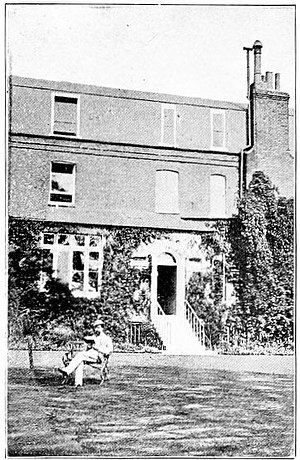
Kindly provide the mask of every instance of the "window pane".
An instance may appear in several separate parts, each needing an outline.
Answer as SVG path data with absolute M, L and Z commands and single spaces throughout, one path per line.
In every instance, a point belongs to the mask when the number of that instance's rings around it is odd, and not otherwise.
M 213 146 L 218 147 L 222 147 L 223 145 L 223 132 L 220 132 L 214 131 L 213 136 Z
M 83 235 L 74 235 L 74 244 L 80 246 L 84 246 L 85 244 L 85 236 Z
M 215 147 L 224 147 L 225 141 L 225 113 L 213 113 L 212 116 L 212 124 L 213 122 L 212 131 L 212 140 L 213 138 L 212 145 Z
M 84 281 L 84 276 L 83 272 L 79 271 L 76 271 L 74 272 L 73 273 L 71 287 L 72 290 L 76 289 L 77 290 L 83 291 Z
M 165 107 L 164 112 L 164 126 L 167 127 L 172 127 L 173 129 L 174 123 L 174 109 L 166 109 Z
M 73 254 L 73 268 L 74 270 L 78 270 L 83 271 L 84 269 L 84 253 L 80 251 L 74 251 Z
M 71 194 L 73 190 L 73 176 L 66 174 L 56 173 L 52 173 L 51 189 L 54 191 L 65 192 Z
M 67 245 L 69 245 L 69 235 L 61 234 L 59 234 L 58 237 L 58 244 Z
M 91 291 L 96 292 L 98 289 L 98 272 L 94 271 L 90 271 L 89 274 L 89 278 L 88 287 L 89 291 Z
M 73 174 L 73 172 L 74 164 L 64 163 L 59 163 L 53 162 L 52 165 L 52 172 L 54 173 Z
M 179 211 L 178 181 L 178 173 L 171 171 L 156 171 L 156 212 L 167 213 L 178 213 Z
M 69 252 L 65 250 L 63 250 L 58 253 L 57 268 L 57 276 L 59 280 L 63 283 L 69 284 L 70 269 L 69 266 Z
M 214 131 L 223 131 L 223 122 L 224 118 L 223 114 L 214 114 L 213 117 L 213 127 Z
M 100 245 L 101 237 L 97 236 L 90 236 L 90 247 L 98 247 Z
M 90 252 L 89 255 L 89 269 L 92 270 L 98 270 L 99 264 L 99 253 L 97 252 Z
M 65 194 L 63 195 L 56 193 L 55 194 L 51 193 L 50 196 L 50 201 L 53 202 L 70 203 L 72 203 L 73 199 L 72 200 L 72 195 L 67 195 Z
M 43 244 L 52 244 L 50 245 L 54 244 L 54 234 L 50 233 L 45 233 L 43 236 Z

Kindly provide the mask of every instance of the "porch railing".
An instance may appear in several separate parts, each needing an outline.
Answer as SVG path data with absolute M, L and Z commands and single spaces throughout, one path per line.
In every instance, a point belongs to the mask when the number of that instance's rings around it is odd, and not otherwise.
M 140 323 L 129 323 L 128 332 L 128 340 L 130 344 L 136 345 L 140 345 L 141 343 L 141 330 L 142 324 Z
M 164 348 L 167 348 L 171 343 L 171 324 L 170 320 L 166 314 L 164 312 L 162 308 L 158 302 L 156 302 L 156 313 L 155 317 L 152 318 L 153 323 L 161 339 L 162 339 Z
M 206 342 L 205 338 L 205 334 L 204 321 L 198 317 L 198 316 L 187 300 L 185 300 L 185 315 L 186 319 L 190 325 L 194 334 L 197 338 L 200 344 L 204 347 Z

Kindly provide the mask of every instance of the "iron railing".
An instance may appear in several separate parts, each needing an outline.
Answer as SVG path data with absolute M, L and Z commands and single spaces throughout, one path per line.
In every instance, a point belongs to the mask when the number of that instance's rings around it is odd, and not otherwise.
M 205 330 L 204 321 L 198 317 L 198 316 L 187 300 L 185 300 L 185 315 L 186 319 L 190 325 L 194 334 L 198 340 L 201 346 L 205 346 L 206 339 L 205 334 Z
M 170 318 L 166 315 L 161 306 L 157 301 L 156 303 L 156 313 L 155 317 L 152 318 L 153 323 L 158 333 L 162 340 L 163 344 L 163 348 L 166 349 L 171 343 L 171 323 Z

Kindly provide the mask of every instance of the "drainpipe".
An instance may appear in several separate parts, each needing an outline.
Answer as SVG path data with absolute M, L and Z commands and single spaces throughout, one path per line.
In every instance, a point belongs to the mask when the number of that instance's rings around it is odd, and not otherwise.
M 225 261 L 225 255 L 226 254 L 222 253 L 222 301 L 224 305 L 226 302 L 226 278 Z
M 250 72 L 249 55 L 250 51 L 254 50 L 254 85 L 259 85 L 261 81 L 261 53 L 262 45 L 260 41 L 256 40 L 252 48 L 245 47 L 242 49 L 247 51 L 247 97 L 248 101 L 247 140 L 247 146 L 241 149 L 240 156 L 240 182 L 239 193 L 240 199 L 243 195 L 244 181 L 244 177 L 245 159 L 247 155 L 252 152 L 253 148 L 253 141 L 252 122 L 250 100 Z

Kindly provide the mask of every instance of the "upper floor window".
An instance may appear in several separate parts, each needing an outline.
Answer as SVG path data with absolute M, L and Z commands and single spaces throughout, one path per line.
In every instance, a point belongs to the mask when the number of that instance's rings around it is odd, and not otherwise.
M 79 102 L 78 97 L 73 96 L 59 95 L 54 95 L 53 106 L 53 133 L 71 136 L 76 136 L 79 132 Z
M 221 175 L 211 175 L 210 178 L 210 217 L 214 218 L 221 218 L 226 216 L 226 180 L 225 176 Z
M 212 148 L 219 149 L 225 148 L 226 141 L 225 134 L 225 111 L 221 110 L 212 110 L 211 113 L 211 144 Z
M 165 145 L 171 146 L 175 146 L 176 142 L 176 111 L 175 106 L 166 104 L 162 105 L 161 120 L 161 143 Z
M 51 163 L 50 182 L 50 197 L 49 202 L 55 204 L 66 205 L 70 205 L 74 204 L 75 194 L 75 165 L 70 163 L 53 162 Z
M 179 195 L 178 191 L 179 185 L 179 176 L 178 172 L 165 170 L 156 171 L 156 177 L 155 200 L 155 211 L 158 213 L 162 213 L 179 214 Z

